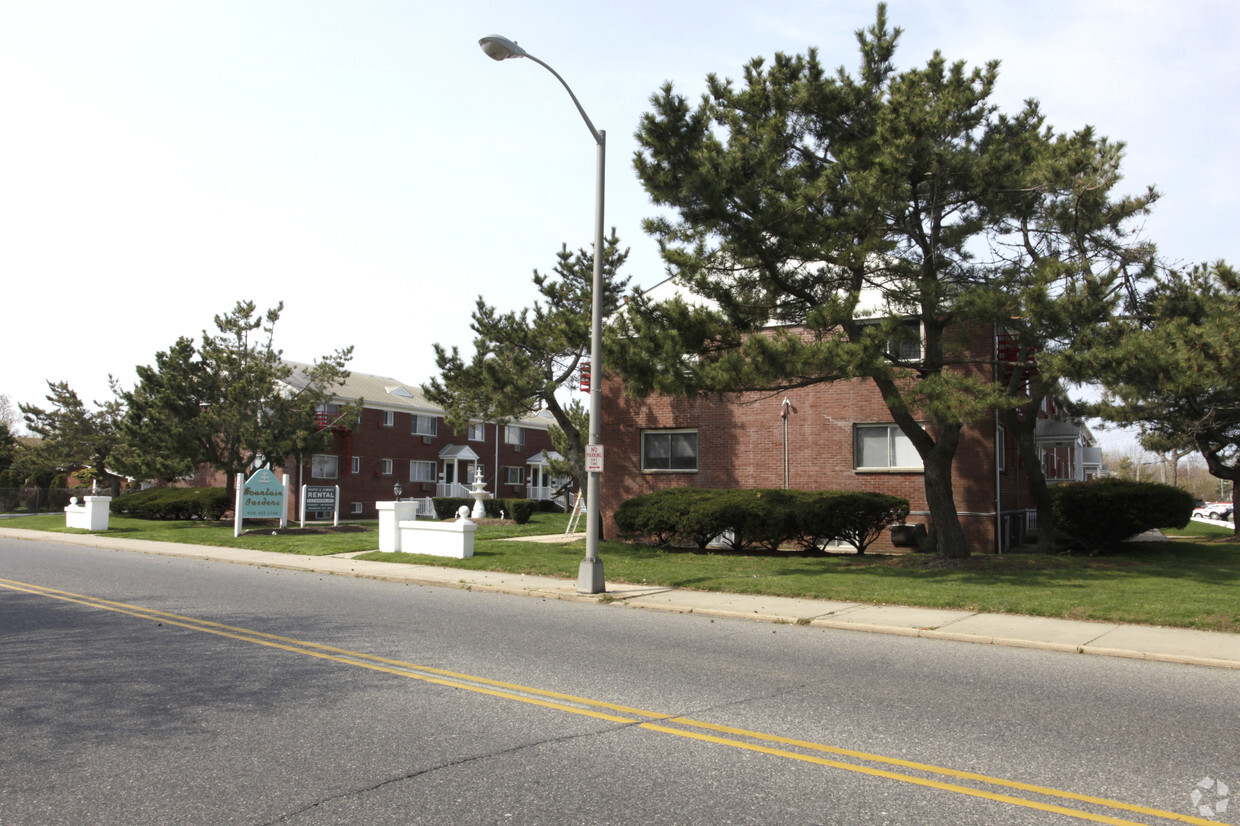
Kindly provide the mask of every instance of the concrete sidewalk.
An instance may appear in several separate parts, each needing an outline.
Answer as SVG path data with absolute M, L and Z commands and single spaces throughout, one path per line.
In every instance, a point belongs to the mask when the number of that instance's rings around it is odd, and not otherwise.
M 442 567 L 357 560 L 351 556 L 314 557 L 198 545 L 184 545 L 111 537 L 100 534 L 70 534 L 0 528 L 2 537 L 225 562 L 300 571 L 596 603 L 767 622 L 797 624 L 858 631 L 1161 661 L 1240 670 L 1240 635 L 1161 627 L 1051 619 L 1036 617 L 819 600 L 758 596 L 637 586 L 623 583 L 607 583 L 604 595 L 578 594 L 574 580 Z M 546 537 L 531 541 L 563 541 L 564 537 Z

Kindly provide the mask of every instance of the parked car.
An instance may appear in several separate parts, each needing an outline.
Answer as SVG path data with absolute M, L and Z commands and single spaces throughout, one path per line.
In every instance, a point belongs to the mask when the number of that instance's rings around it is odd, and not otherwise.
M 1211 502 L 1196 508 L 1193 512 L 1193 516 L 1219 520 L 1231 520 L 1233 512 L 1233 505 L 1229 502 Z

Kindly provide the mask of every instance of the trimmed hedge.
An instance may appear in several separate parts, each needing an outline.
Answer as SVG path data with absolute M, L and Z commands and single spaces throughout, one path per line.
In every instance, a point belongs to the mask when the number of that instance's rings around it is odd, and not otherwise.
M 665 546 L 676 541 L 704 548 L 721 537 L 734 551 L 756 546 L 773 550 L 791 542 L 818 551 L 831 541 L 844 541 L 862 554 L 890 525 L 904 521 L 910 509 L 907 499 L 875 493 L 844 491 L 819 492 L 775 489 L 737 490 L 713 490 L 694 488 L 672 488 L 641 495 L 621 504 L 614 518 L 621 537 Z
M 110 509 L 113 514 L 130 516 L 135 518 L 184 520 L 195 519 L 217 521 L 234 508 L 234 503 L 224 487 L 204 488 L 152 488 L 123 494 L 110 502 Z
M 517 524 L 526 524 L 538 508 L 538 503 L 528 499 L 496 499 L 492 498 L 483 500 L 486 517 L 500 519 L 502 512 Z M 475 500 L 471 497 L 439 497 L 432 500 L 437 519 L 443 520 L 455 518 L 460 507 L 464 506 L 472 511 Z
M 1053 486 L 1050 491 L 1057 528 L 1092 550 L 1107 550 L 1126 539 L 1156 528 L 1183 528 L 1190 522 L 1194 503 L 1193 496 L 1186 491 L 1169 485 L 1116 479 L 1103 479 L 1086 482 L 1075 482 Z

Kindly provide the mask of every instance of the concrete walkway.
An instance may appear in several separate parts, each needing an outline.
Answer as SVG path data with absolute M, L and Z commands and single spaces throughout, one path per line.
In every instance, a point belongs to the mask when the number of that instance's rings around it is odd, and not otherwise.
M 608 583 L 604 595 L 578 594 L 574 580 L 422 565 L 355 560 L 355 554 L 320 557 L 118 538 L 100 534 L 70 534 L 0 528 L 0 536 L 39 542 L 58 543 L 285 569 L 464 589 L 618 605 L 628 607 L 777 623 L 800 624 L 848 630 L 1161 661 L 1240 670 L 1240 634 L 951 610 L 720 593 Z M 579 537 L 533 537 L 530 541 L 570 541 Z

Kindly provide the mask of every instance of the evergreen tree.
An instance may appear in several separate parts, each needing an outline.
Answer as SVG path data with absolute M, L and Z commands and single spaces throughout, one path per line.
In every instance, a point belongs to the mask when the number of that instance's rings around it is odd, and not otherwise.
M 108 485 L 114 495 L 119 492 L 120 477 L 110 469 L 123 442 L 119 427 L 124 408 L 119 398 L 96 404 L 93 410 L 88 408 L 75 391 L 65 382 L 48 382 L 50 393 L 45 397 L 51 406 L 46 409 L 35 405 L 19 404 L 29 431 L 42 440 L 32 448 L 34 464 L 64 473 L 81 472 Z
M 897 73 L 892 62 L 900 29 L 888 29 L 885 5 L 879 4 L 875 25 L 857 33 L 862 63 L 855 78 L 843 69 L 829 74 L 812 48 L 806 56 L 755 59 L 745 67 L 743 85 L 709 75 L 706 93 L 695 108 L 666 84 L 639 125 L 636 170 L 652 199 L 673 213 L 645 222 L 678 282 L 692 298 L 653 304 L 639 295 L 614 326 L 607 363 L 622 375 L 630 394 L 776 391 L 843 379 L 868 378 L 876 385 L 893 418 L 921 457 L 932 524 L 926 548 L 951 558 L 969 554 L 952 493 L 952 465 L 964 427 L 1002 409 L 1026 406 L 1011 375 L 997 371 L 992 349 L 972 339 L 998 321 L 1040 307 L 1039 299 L 1067 294 L 1081 299 L 1050 313 L 1063 328 L 1105 315 L 1111 264 L 1096 273 L 1081 261 L 1102 252 L 1108 185 L 1097 205 L 1071 204 L 1070 194 L 1087 191 L 1073 167 L 1119 156 L 1087 131 L 1075 139 L 1056 135 L 1046 126 L 1034 100 L 1013 117 L 1000 115 L 988 100 L 997 77 L 997 61 L 971 70 L 936 53 L 923 68 Z M 1097 248 L 1070 251 L 1067 222 L 1074 209 L 1089 213 Z M 1023 346 L 1029 352 L 1046 344 L 1032 320 Z M 1016 257 L 1006 247 L 1014 237 L 1029 242 Z M 1065 289 L 1067 278 L 1100 281 Z
M 545 408 L 555 421 L 560 433 L 556 447 L 563 455 L 573 478 L 584 487 L 585 476 L 584 426 L 557 394 L 573 383 L 583 360 L 588 360 L 591 331 L 593 255 L 585 248 L 573 253 L 564 244 L 550 276 L 534 271 L 533 282 L 541 299 L 519 312 L 502 313 L 479 296 L 471 316 L 475 353 L 467 363 L 455 346 L 449 351 L 437 344 L 433 345 L 439 376 L 421 387 L 429 400 L 445 409 L 447 423 L 461 433 L 470 422 L 486 421 L 504 424 Z M 603 314 L 610 315 L 617 307 L 629 280 L 616 275 L 628 256 L 613 229 L 603 251 Z M 565 469 L 552 467 L 553 474 Z
M 1085 338 L 1065 362 L 1082 376 L 1099 377 L 1105 386 L 1104 400 L 1092 406 L 1090 412 L 1117 423 L 1140 425 L 1154 444 L 1177 445 L 1190 438 L 1203 457 L 1210 475 L 1231 482 L 1235 505 L 1235 482 L 1240 479 L 1240 308 L 1240 275 L 1223 261 L 1173 273 L 1141 299 L 1138 312 L 1122 327 L 1100 330 Z M 1235 518 L 1236 532 L 1240 537 L 1240 520 Z
M 316 421 L 316 412 L 333 398 L 332 388 L 348 377 L 347 366 L 353 347 L 341 349 L 319 360 L 303 375 L 286 362 L 274 344 L 274 330 L 284 304 L 256 316 L 254 303 L 241 300 L 228 315 L 215 315 L 216 334 L 202 333 L 202 344 L 196 348 L 192 340 L 182 336 L 169 350 L 157 353 L 154 365 L 137 367 L 139 380 L 133 390 L 123 394 L 129 411 L 123 427 L 131 449 L 128 459 L 135 476 L 168 481 L 192 472 L 197 465 L 206 464 L 226 474 L 228 490 L 233 492 L 236 475 L 325 447 L 333 436 Z M 361 404 L 359 399 L 339 416 L 355 416 Z

